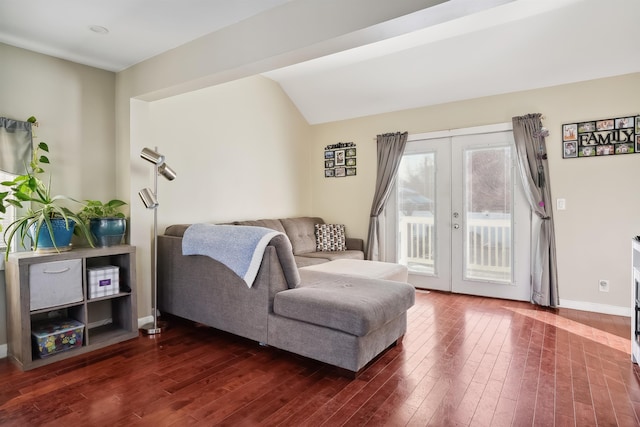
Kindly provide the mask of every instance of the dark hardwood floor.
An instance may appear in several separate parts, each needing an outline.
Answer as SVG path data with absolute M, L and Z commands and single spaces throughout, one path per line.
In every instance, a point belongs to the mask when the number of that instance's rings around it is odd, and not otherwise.
M 279 425 L 290 426 L 384 425 L 527 426 L 640 426 L 640 382 L 630 361 L 629 318 L 562 309 L 556 311 L 541 309 L 530 304 L 433 292 L 418 292 L 416 305 L 409 311 L 409 328 L 401 346 L 391 348 L 354 379 L 344 377 L 331 367 L 221 332 L 173 319 L 171 328 L 158 337 L 141 337 L 103 350 L 23 373 L 5 359 L 0 361 L 0 426 L 62 425 L 69 426 Z

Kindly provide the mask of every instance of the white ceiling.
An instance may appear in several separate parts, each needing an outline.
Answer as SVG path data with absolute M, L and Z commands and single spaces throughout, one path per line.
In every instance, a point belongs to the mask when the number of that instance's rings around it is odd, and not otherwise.
M 420 15 L 422 29 L 364 46 L 263 74 L 280 84 L 310 123 L 319 123 L 417 107 L 631 73 L 640 71 L 640 0 L 450 0 Z M 301 0 L 122 0 L 0 0 L 0 42 L 112 71 L 120 71 L 134 64 L 207 34 L 284 4 Z M 103 35 L 89 31 L 92 24 L 109 28 L 109 34 Z
M 146 59 L 285 3 L 291 0 L 70 0 L 0 0 L 0 42 L 111 71 L 120 71 Z M 96 33 L 90 30 L 91 25 L 108 28 L 109 34 Z
M 469 15 L 362 48 L 292 66 L 264 74 L 278 81 L 310 123 L 320 123 L 412 108 L 626 74 L 640 71 L 640 0 L 519 0 Z M 431 9 L 448 6 L 444 4 Z

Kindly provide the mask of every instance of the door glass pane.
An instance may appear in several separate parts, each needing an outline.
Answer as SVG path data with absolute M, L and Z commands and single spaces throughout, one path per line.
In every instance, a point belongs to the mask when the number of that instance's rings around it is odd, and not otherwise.
M 506 283 L 512 283 L 512 200 L 511 151 L 510 147 L 465 150 L 464 159 L 464 177 L 465 187 L 464 196 L 465 240 L 464 279 L 496 281 Z
M 421 153 L 404 155 L 399 167 L 397 196 L 399 241 L 398 246 L 398 262 L 407 266 L 410 272 L 428 274 L 436 274 L 436 262 L 434 218 L 435 208 L 435 153 Z

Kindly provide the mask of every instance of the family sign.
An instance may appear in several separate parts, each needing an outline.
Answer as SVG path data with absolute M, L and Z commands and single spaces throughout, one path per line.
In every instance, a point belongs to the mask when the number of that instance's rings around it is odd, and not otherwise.
M 574 158 L 636 153 L 640 152 L 640 115 L 624 117 L 565 124 L 562 125 L 563 145 L 563 158 Z

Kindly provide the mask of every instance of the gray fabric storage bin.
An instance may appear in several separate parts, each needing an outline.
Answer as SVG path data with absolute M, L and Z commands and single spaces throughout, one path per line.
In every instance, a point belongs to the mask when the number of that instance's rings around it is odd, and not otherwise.
M 29 265 L 30 311 L 83 301 L 82 276 L 82 259 L 74 259 L 72 260 L 58 261 Z

